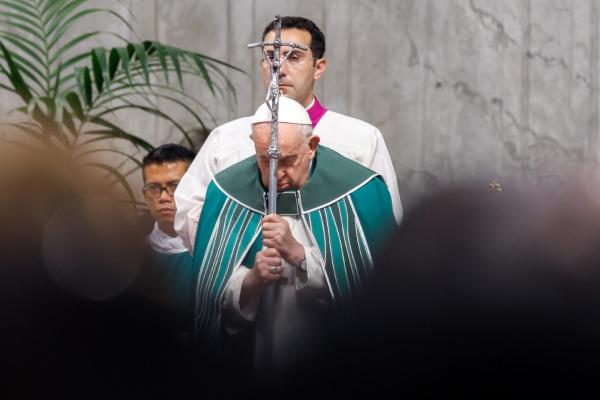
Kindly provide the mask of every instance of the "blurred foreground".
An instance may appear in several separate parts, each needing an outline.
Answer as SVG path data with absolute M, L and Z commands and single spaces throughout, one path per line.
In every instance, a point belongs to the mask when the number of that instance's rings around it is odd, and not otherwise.
M 268 377 L 255 377 L 232 366 L 224 374 L 194 350 L 189 335 L 181 333 L 162 284 L 143 247 L 144 237 L 129 206 L 115 200 L 120 193 L 109 193 L 99 179 L 63 160 L 47 158 L 43 153 L 3 154 L 0 158 L 0 337 L 0 385 L 25 397 L 33 393 L 91 395 L 169 395 L 189 391 L 200 397 L 230 397 L 234 395 L 304 398 L 343 395 L 407 394 L 419 396 L 459 394 L 481 396 L 584 392 L 593 388 L 600 362 L 600 205 L 595 197 L 577 188 L 552 195 L 505 190 L 500 192 L 467 187 L 449 190 L 431 197 L 409 213 L 384 254 L 378 255 L 377 273 L 362 294 L 326 336 L 330 339 L 328 350 L 290 375 L 273 380 Z

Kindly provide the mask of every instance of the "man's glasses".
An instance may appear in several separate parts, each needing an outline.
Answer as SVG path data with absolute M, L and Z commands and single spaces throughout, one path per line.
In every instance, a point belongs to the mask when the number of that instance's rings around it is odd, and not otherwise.
M 176 189 L 180 181 L 170 181 L 166 185 L 162 185 L 157 183 L 151 183 L 143 186 L 143 192 L 154 198 L 159 198 L 162 194 L 163 190 L 165 190 L 169 196 L 173 196 Z
M 280 59 L 282 61 L 285 59 L 286 62 L 281 64 L 287 64 L 293 68 L 299 68 L 304 66 L 308 62 L 313 62 L 316 58 L 308 56 L 307 53 L 303 52 L 299 50 L 292 50 L 286 53 L 282 52 Z M 261 60 L 262 65 L 265 67 L 271 66 L 274 61 L 274 51 L 264 51 L 263 56 Z M 287 60 L 285 58 L 287 55 Z

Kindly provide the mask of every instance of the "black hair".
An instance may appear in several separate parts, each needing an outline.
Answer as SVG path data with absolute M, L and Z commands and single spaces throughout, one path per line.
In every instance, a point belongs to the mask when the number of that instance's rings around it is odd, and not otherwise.
M 310 48 L 315 58 L 319 59 L 323 57 L 326 49 L 325 42 L 325 37 L 323 33 L 315 23 L 308 19 L 301 17 L 289 16 L 281 17 L 281 25 L 282 29 L 291 29 L 295 28 L 309 32 L 311 36 L 311 41 Z M 262 36 L 263 41 L 266 36 L 269 32 L 274 30 L 274 20 L 264 29 Z
M 171 143 L 162 145 L 152 150 L 143 158 L 142 165 L 142 169 L 148 165 L 153 164 L 161 164 L 165 162 L 170 162 L 183 161 L 187 163 L 191 163 L 195 157 L 195 152 L 186 147 L 176 144 Z

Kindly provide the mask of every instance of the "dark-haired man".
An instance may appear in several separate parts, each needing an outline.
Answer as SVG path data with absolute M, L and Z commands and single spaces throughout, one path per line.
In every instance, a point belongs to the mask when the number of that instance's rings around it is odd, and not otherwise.
M 322 144 L 335 150 L 345 156 L 379 173 L 385 181 L 391 195 L 394 214 L 398 223 L 402 216 L 402 208 L 394 169 L 382 135 L 377 128 L 363 121 L 330 111 L 320 104 L 314 93 L 314 84 L 326 72 L 327 62 L 323 57 L 325 50 L 325 38 L 320 29 L 310 20 L 299 17 L 282 17 L 281 41 L 301 44 L 307 47 L 306 51 L 295 49 L 280 69 L 280 85 L 282 93 L 305 107 L 311 119 L 315 134 L 319 136 Z M 254 148 L 249 136 L 251 129 L 250 117 L 244 117 L 230 122 L 215 129 L 210 135 L 182 180 L 175 195 L 178 210 L 175 220 L 175 228 L 189 249 L 193 249 L 199 217 L 205 199 L 207 187 L 215 174 L 253 154 Z M 268 86 L 270 71 L 268 59 L 262 58 L 262 72 L 264 87 Z M 273 22 L 263 31 L 263 40 L 272 41 L 274 37 Z M 266 58 L 272 57 L 273 51 L 266 47 Z M 286 54 L 289 48 L 283 47 L 282 54 Z
M 192 265 L 192 258 L 182 240 L 177 234 L 173 226 L 176 208 L 173 196 L 176 188 L 191 162 L 193 161 L 195 154 L 191 149 L 175 144 L 165 144 L 149 152 L 143 159 L 142 168 L 144 183 L 143 191 L 145 201 L 155 222 L 154 228 L 146 240 L 156 255 L 160 269 L 159 276 L 166 286 L 167 301 L 184 319 L 191 310 L 191 292 L 192 288 L 190 276 Z

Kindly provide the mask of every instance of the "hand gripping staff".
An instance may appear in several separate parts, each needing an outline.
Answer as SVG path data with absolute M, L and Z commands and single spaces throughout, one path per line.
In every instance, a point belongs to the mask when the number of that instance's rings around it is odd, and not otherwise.
M 281 41 L 281 15 L 276 15 L 274 19 L 275 35 L 273 43 L 264 41 L 248 44 L 248 48 L 261 47 L 264 60 L 270 64 L 270 83 L 267 91 L 266 102 L 271 112 L 271 138 L 268 150 L 269 164 L 269 182 L 267 210 L 268 214 L 276 213 L 277 187 L 277 163 L 280 155 L 278 137 L 278 120 L 280 89 L 279 84 L 279 75 L 281 66 L 288 58 L 294 49 L 301 49 L 306 51 L 307 47 L 300 44 Z M 275 295 L 275 284 L 269 284 L 265 290 L 261 307 L 261 325 L 258 330 L 262 333 L 263 343 L 258 343 L 258 348 L 264 353 L 258 355 L 263 362 L 262 366 L 267 372 L 273 369 L 272 357 L 273 341 L 273 306 Z M 269 57 L 265 49 L 266 45 L 273 48 L 273 57 Z M 280 49 L 285 46 L 289 49 L 281 60 Z

